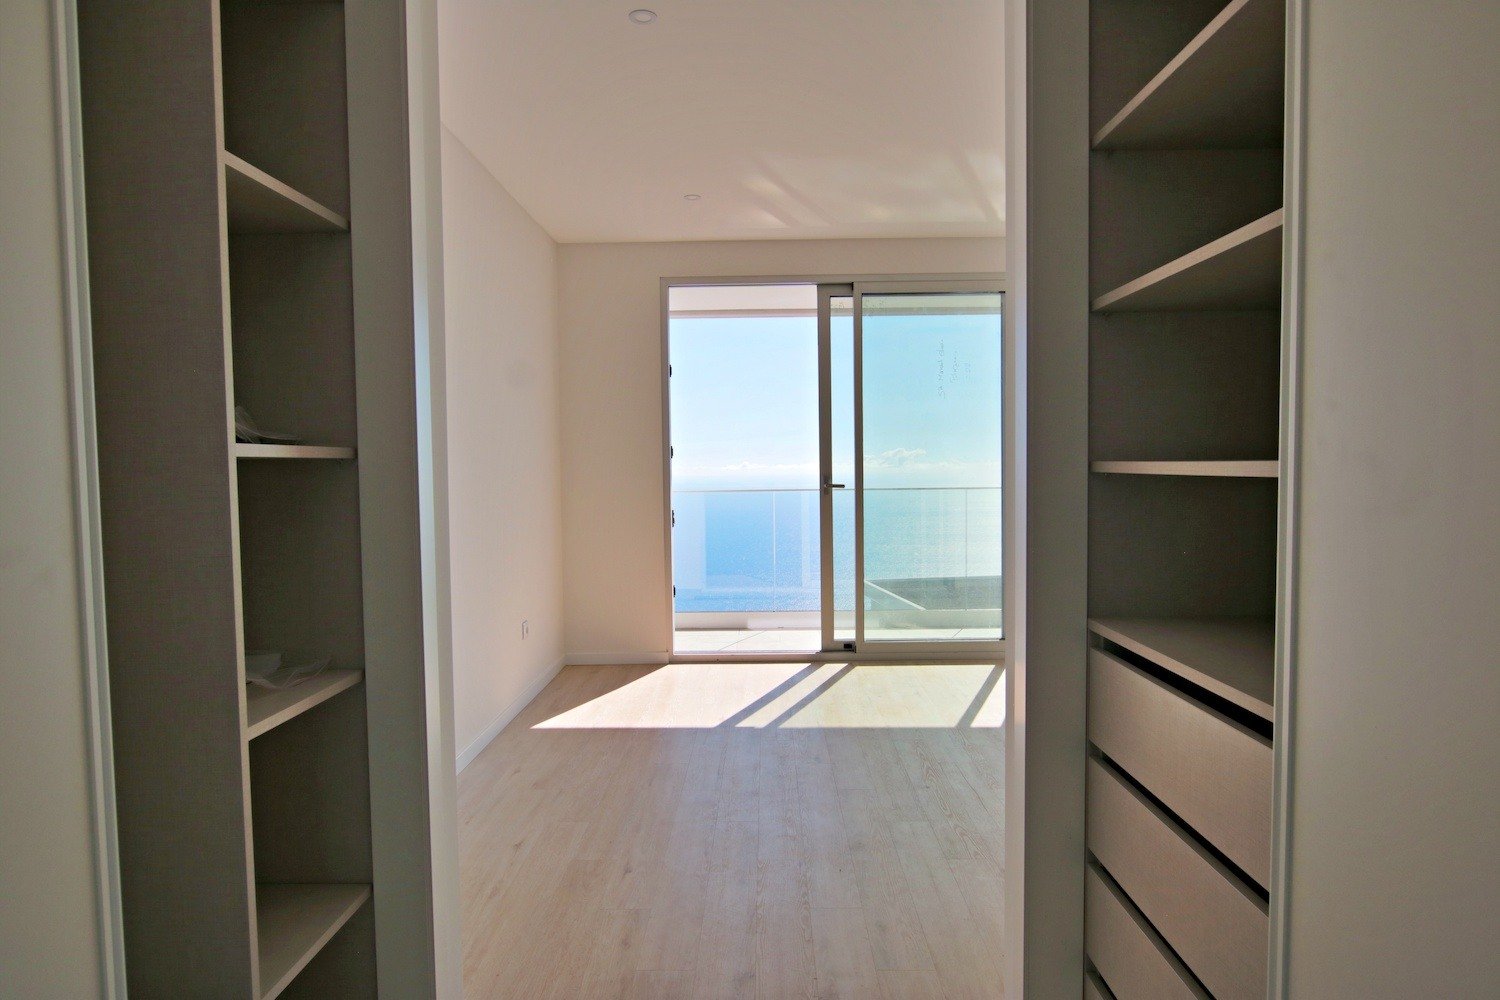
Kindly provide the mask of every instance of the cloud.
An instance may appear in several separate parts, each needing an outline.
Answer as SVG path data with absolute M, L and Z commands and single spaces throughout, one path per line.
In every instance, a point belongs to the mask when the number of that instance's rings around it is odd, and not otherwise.
M 866 456 L 865 461 L 866 468 L 905 468 L 920 464 L 927 454 L 925 449 L 894 448 L 873 456 Z

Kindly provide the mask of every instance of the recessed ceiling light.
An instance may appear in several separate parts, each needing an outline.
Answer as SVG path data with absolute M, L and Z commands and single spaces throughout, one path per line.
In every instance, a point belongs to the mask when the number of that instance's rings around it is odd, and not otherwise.
M 684 200 L 692 202 L 701 200 L 702 195 L 694 193 L 684 194 Z
M 655 11 L 642 8 L 629 11 L 628 17 L 631 22 L 640 25 L 644 25 L 649 24 L 657 20 L 658 15 Z

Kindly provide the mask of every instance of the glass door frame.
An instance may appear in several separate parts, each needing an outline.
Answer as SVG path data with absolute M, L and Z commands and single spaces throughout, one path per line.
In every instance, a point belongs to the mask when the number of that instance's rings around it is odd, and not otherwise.
M 867 640 L 863 591 L 865 580 L 865 501 L 863 447 L 864 421 L 863 337 L 863 296 L 868 295 L 995 293 L 1003 298 L 1006 293 L 1004 278 L 971 278 L 953 279 L 882 279 L 818 284 L 820 484 L 820 533 L 822 577 L 822 644 L 825 655 L 939 655 L 1004 655 L 1004 631 L 998 640 Z M 853 317 L 852 374 L 853 483 L 854 503 L 854 636 L 852 647 L 835 636 L 833 490 L 846 485 L 833 483 L 832 299 L 851 297 Z M 1001 485 L 1002 525 L 1005 497 L 1003 476 Z M 1002 319 L 1000 346 L 1003 354 L 1005 331 Z M 1003 392 L 1003 385 L 995 386 L 996 393 Z
M 856 599 L 854 603 L 855 627 L 853 643 L 847 645 L 836 637 L 835 567 L 834 548 L 834 490 L 850 488 L 858 496 L 860 462 L 854 462 L 856 479 L 848 484 L 833 483 L 832 300 L 836 298 L 854 298 L 854 282 L 844 283 L 822 283 L 818 284 L 819 477 L 821 584 L 821 647 L 825 653 L 856 653 L 863 633 L 863 601 Z M 855 454 L 858 454 L 859 383 L 858 340 L 856 335 L 854 373 Z M 859 529 L 858 510 L 856 505 L 855 554 L 856 579 L 860 573 L 862 534 Z

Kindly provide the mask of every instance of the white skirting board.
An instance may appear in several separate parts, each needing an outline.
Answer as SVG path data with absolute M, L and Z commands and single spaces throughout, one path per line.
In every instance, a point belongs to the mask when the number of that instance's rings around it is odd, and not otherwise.
M 456 772 L 461 773 L 500 733 L 506 726 L 526 708 L 559 673 L 568 660 L 560 658 L 545 670 L 509 705 L 456 757 Z
M 566 656 L 567 665 L 665 665 L 670 661 L 672 654 L 668 651 L 644 651 L 608 653 L 571 653 Z

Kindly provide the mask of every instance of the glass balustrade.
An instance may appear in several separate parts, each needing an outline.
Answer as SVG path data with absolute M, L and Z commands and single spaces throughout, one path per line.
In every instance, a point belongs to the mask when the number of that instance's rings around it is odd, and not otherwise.
M 867 488 L 865 500 L 866 543 L 864 601 L 867 637 L 897 637 L 901 631 L 963 630 L 975 638 L 998 637 L 1001 605 L 1001 503 L 999 487 L 947 488 Z M 819 491 L 789 490 L 681 490 L 673 492 L 675 610 L 680 614 L 767 614 L 817 611 L 820 604 Z M 835 564 L 854 565 L 853 491 L 835 491 Z M 836 617 L 850 619 L 855 603 L 852 574 L 840 574 L 833 587 Z

